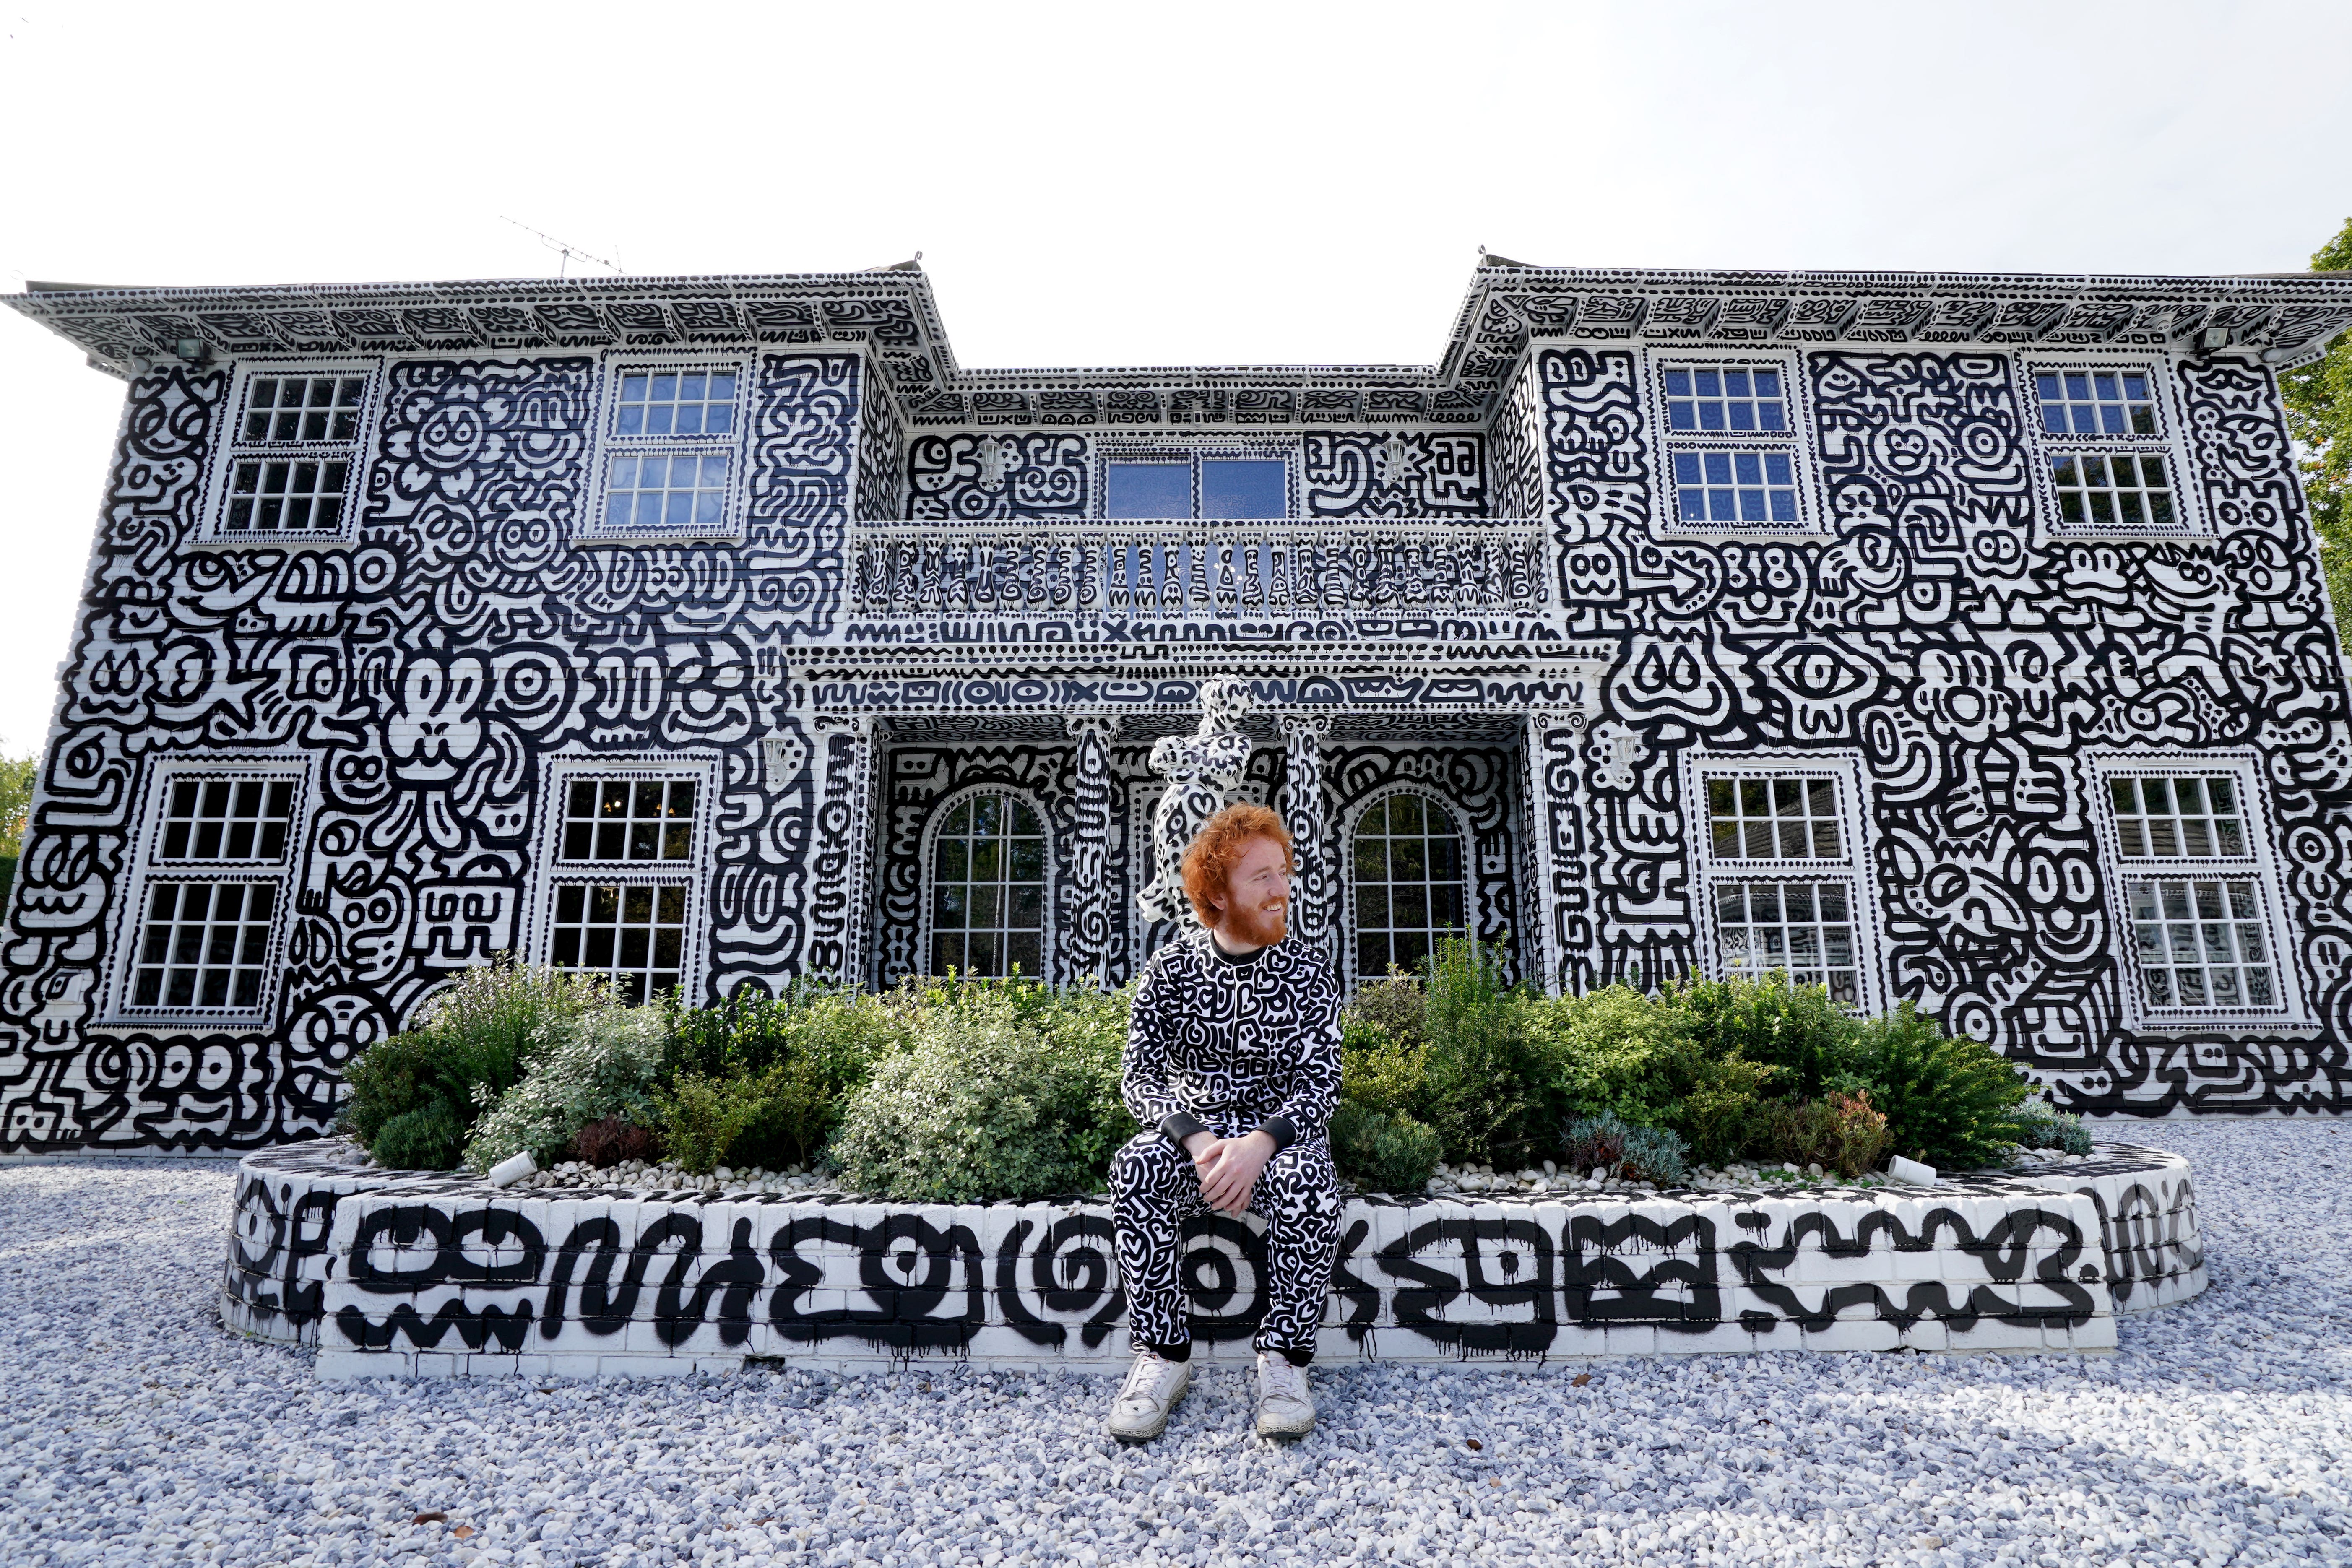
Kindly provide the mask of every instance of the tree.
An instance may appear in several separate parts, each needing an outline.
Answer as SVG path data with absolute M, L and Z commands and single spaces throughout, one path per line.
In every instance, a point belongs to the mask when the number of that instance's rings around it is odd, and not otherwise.
M 22 847 L 23 837 L 28 824 L 29 809 L 39 758 L 36 754 L 16 758 L 0 757 L 0 909 L 4 909 Z
M 2352 489 L 2352 331 L 2336 337 L 2323 357 L 2287 373 L 2281 378 L 2289 431 L 2299 447 L 2299 461 L 2342 646 L 2352 650 L 2352 500 L 2347 500 Z M 2336 236 L 2310 258 L 2313 271 L 2352 271 L 2352 218 Z

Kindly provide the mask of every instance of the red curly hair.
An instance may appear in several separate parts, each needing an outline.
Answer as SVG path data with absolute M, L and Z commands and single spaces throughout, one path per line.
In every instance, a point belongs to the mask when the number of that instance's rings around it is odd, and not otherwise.
M 1213 900 L 1228 898 L 1230 871 L 1246 851 L 1250 840 L 1261 837 L 1275 841 L 1284 851 L 1286 875 L 1295 870 L 1292 837 L 1279 816 L 1267 807 L 1252 804 L 1229 805 L 1212 817 L 1187 848 L 1181 864 L 1184 891 L 1202 925 L 1214 927 L 1220 916 Z

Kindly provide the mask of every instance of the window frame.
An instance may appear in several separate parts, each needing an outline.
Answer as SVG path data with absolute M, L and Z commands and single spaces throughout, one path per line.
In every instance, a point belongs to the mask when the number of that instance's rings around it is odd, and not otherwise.
M 1384 979 L 1386 974 L 1367 976 L 1360 973 L 1357 940 L 1358 883 L 1354 871 L 1355 843 L 1363 820 L 1374 807 L 1399 795 L 1417 795 L 1444 807 L 1454 819 L 1463 846 L 1461 878 L 1463 886 L 1464 937 L 1475 938 L 1481 928 L 1480 879 L 1475 873 L 1478 846 L 1471 815 L 1457 798 L 1420 780 L 1398 779 L 1380 785 L 1349 805 L 1340 820 L 1335 858 L 1337 879 L 1342 890 L 1339 911 L 1342 922 L 1335 935 L 1340 946 L 1347 989 L 1351 992 L 1364 984 Z
M 384 384 L 383 356 L 334 356 L 289 355 L 241 359 L 236 363 L 218 426 L 222 438 L 213 442 L 206 469 L 203 525 L 190 543 L 198 549 L 347 547 L 355 542 L 369 461 L 374 450 Z M 347 480 L 337 526 L 329 530 L 231 530 L 228 524 L 237 463 L 256 460 L 346 461 Z M 313 378 L 324 376 L 364 378 L 355 433 L 348 441 L 249 441 L 242 434 L 253 381 L 265 379 Z
M 1712 979 L 1726 978 L 1714 890 L 1718 883 L 1843 880 L 1847 884 L 1850 918 L 1854 925 L 1855 1001 L 1845 1005 L 1865 1014 L 1882 1011 L 1890 1005 L 1883 943 L 1883 921 L 1874 870 L 1874 837 L 1869 831 L 1862 759 L 1851 751 L 1770 751 L 1716 752 L 1693 748 L 1685 752 L 1680 765 L 1698 967 Z M 1829 779 L 1836 792 L 1835 819 L 1841 826 L 1843 854 L 1837 858 L 1769 859 L 1715 856 L 1706 788 L 1713 781 Z
M 1299 521 L 1303 504 L 1301 442 L 1297 440 L 1241 440 L 1227 437 L 1170 440 L 1097 439 L 1092 458 L 1095 515 L 1116 526 L 1159 521 L 1183 521 L 1246 526 Z M 1202 462 L 1219 459 L 1281 461 L 1285 468 L 1285 506 L 1282 517 L 1259 519 L 1210 519 L 1199 515 L 1202 490 Z M 1112 518 L 1108 513 L 1108 476 L 1112 466 L 1135 463 L 1189 464 L 1192 517 L 1173 519 Z
M 307 855 L 307 830 L 312 808 L 312 758 L 265 752 L 249 757 L 196 756 L 162 759 L 147 776 L 136 822 L 131 874 L 124 879 L 125 898 L 112 922 L 111 969 L 102 991 L 100 1025 L 111 1027 L 189 1030 L 268 1027 L 274 1023 L 289 935 L 289 916 Z M 163 882 L 268 884 L 278 889 L 269 920 L 260 994 L 251 1008 L 155 1005 L 142 1006 L 133 1001 L 151 890 Z M 257 858 L 164 858 L 162 851 L 173 787 L 184 780 L 224 779 L 291 784 L 292 798 L 284 847 L 274 862 Z
M 1811 390 L 1804 376 L 1801 353 L 1739 345 L 1651 343 L 1643 352 L 1648 417 L 1654 440 L 1654 521 L 1660 533 L 1715 540 L 1806 537 L 1824 532 Z M 1674 469 L 1675 456 L 1684 453 L 1764 453 L 1785 449 L 1790 454 L 1797 519 L 1752 522 L 1691 521 L 1681 519 Z M 1782 378 L 1789 421 L 1784 431 L 1674 431 L 1670 426 L 1665 377 L 1669 369 L 1685 368 L 1776 371 Z
M 575 543 L 667 545 L 681 542 L 740 543 L 745 542 L 749 490 L 750 438 L 755 384 L 755 355 L 750 352 L 714 353 L 675 347 L 667 349 L 615 350 L 601 356 L 593 404 L 586 492 L 571 536 Z M 689 455 L 725 457 L 728 474 L 716 526 L 612 528 L 605 521 L 614 459 L 622 456 Z M 617 433 L 624 378 L 630 374 L 734 374 L 738 384 L 732 430 L 720 436 L 624 435 Z
M 965 785 L 938 798 L 929 807 L 919 839 L 919 907 L 916 937 L 919 972 L 929 975 L 937 931 L 933 917 L 937 889 L 937 846 L 947 819 L 960 804 L 987 795 L 1006 796 L 1025 805 L 1037 817 L 1044 841 L 1044 877 L 1039 979 L 1048 984 L 1062 984 L 1056 942 L 1056 915 L 1061 887 L 1055 824 L 1039 795 L 1019 784 L 982 781 Z
M 2124 1027 L 2136 1032 L 2163 1034 L 2224 1030 L 2300 1031 L 2318 1029 L 2287 929 L 2284 879 L 2276 847 L 2277 833 L 2258 757 L 2252 751 L 2097 748 L 2084 752 L 2084 775 L 2099 846 L 2111 943 L 2121 986 Z M 2239 878 L 2256 884 L 2280 1003 L 2269 1009 L 2150 1005 L 2127 899 L 2127 884 L 2134 879 L 2168 877 Z M 2240 857 L 2124 857 L 2110 784 L 2117 777 L 2209 778 L 2229 776 L 2238 790 L 2247 848 Z
M 2179 438 L 2186 426 L 2168 355 L 2144 349 L 2139 352 L 2020 353 L 2014 356 L 2016 395 L 2032 459 L 2036 506 L 2048 534 L 2058 537 L 2168 538 L 2207 534 L 2205 513 L 2185 442 Z M 2169 525 L 2065 521 L 2052 467 L 2053 458 L 2068 455 L 2109 456 L 2157 455 L 2164 459 L 2170 480 L 2177 521 Z M 2121 435 L 2078 438 L 2060 436 L 2043 429 L 2036 378 L 2042 374 L 2132 372 L 2143 371 L 2149 376 L 2158 430 L 2154 435 Z
M 573 886 L 680 887 L 686 892 L 677 991 L 689 1006 L 703 994 L 709 954 L 709 882 L 714 856 L 718 763 L 707 754 L 690 752 L 676 755 L 560 756 L 546 760 L 539 803 L 540 823 L 533 840 L 537 850 L 524 931 L 518 946 L 537 963 L 552 966 L 557 908 L 562 889 Z M 562 857 L 566 800 L 572 783 L 608 780 L 630 783 L 692 781 L 697 789 L 689 852 L 685 859 L 566 861 Z M 612 970 L 573 965 L 572 972 L 610 974 Z

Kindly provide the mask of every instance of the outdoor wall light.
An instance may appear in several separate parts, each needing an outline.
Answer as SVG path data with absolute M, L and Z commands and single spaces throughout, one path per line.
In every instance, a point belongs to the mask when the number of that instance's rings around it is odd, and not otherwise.
M 193 363 L 203 363 L 208 357 L 208 349 L 202 339 L 191 337 L 176 339 L 173 352 L 182 361 Z

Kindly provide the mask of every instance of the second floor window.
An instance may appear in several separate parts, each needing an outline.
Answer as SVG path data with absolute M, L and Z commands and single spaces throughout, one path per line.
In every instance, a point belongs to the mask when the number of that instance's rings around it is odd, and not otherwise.
M 1289 464 L 1280 457 L 1171 454 L 1107 461 L 1104 468 L 1104 515 L 1122 519 L 1283 519 L 1289 514 Z
M 730 534 L 735 525 L 730 507 L 740 481 L 738 456 L 744 421 L 738 406 L 744 377 L 737 366 L 669 367 L 624 363 L 615 369 L 610 387 L 611 404 L 604 427 L 603 496 L 589 533 L 609 539 L 656 536 L 713 537 Z
M 1663 415 L 1662 460 L 1667 482 L 1664 518 L 1682 527 L 1786 530 L 1804 526 L 1803 456 L 1794 437 L 1796 418 L 1790 370 L 1785 364 L 1704 359 L 1668 360 L 1657 366 L 1658 412 Z
M 254 374 L 245 380 L 239 414 L 232 426 L 217 530 L 222 536 L 337 534 L 346 521 L 369 388 L 368 374 L 347 371 L 330 374 Z
M 2031 366 L 2030 383 L 2036 413 L 2035 431 L 2060 525 L 2069 528 L 2178 531 L 2189 519 L 2166 437 L 2161 383 L 2145 365 L 2072 366 Z

